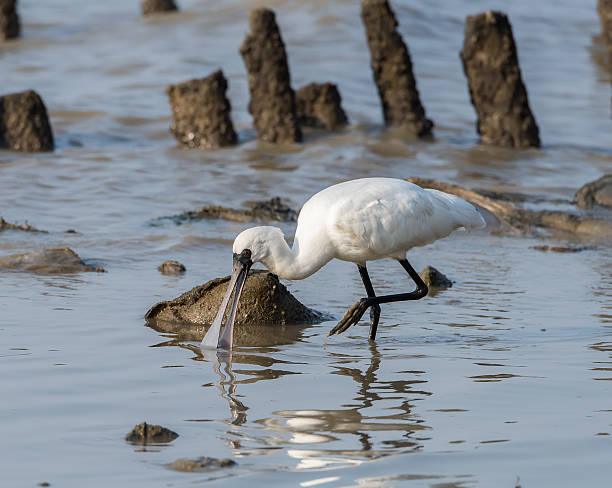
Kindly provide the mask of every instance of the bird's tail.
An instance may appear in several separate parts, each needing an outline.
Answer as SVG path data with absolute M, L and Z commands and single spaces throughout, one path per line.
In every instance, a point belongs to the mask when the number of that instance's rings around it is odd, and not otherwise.
M 452 223 L 453 228 L 458 228 L 463 227 L 468 230 L 480 229 L 486 226 L 485 220 L 475 206 L 459 197 L 455 195 L 443 192 L 433 189 L 428 189 L 433 199 L 438 201 L 441 207 L 445 209 L 445 214 L 454 221 Z

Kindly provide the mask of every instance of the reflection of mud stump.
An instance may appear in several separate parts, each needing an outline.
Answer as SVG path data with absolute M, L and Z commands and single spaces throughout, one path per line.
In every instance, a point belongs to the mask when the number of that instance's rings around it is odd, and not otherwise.
M 601 27 L 603 36 L 608 43 L 612 43 L 612 0 L 598 0 L 598 4 L 597 9 L 600 19 Z
M 20 32 L 20 24 L 16 9 L 16 0 L 0 0 L 0 41 L 18 37 Z
M 303 138 L 297 121 L 295 101 L 295 95 L 290 85 L 290 77 L 285 49 L 275 18 L 274 12 L 264 8 L 252 10 L 249 16 L 251 32 L 245 39 L 239 50 L 242 56 L 248 72 L 248 81 L 251 98 L 249 104 L 249 111 L 254 119 L 254 125 L 258 133 L 258 138 L 271 142 L 286 143 L 299 142 Z
M 206 78 L 188 81 L 177 85 L 171 85 L 166 89 L 173 112 L 173 123 L 170 130 L 182 144 L 194 148 L 216 148 L 235 144 L 237 139 L 230 116 L 231 108 L 230 103 L 225 94 L 227 87 L 227 82 L 220 69 Z
M 397 31 L 397 22 L 387 0 L 362 0 L 361 7 L 361 15 L 366 31 L 367 39 L 371 55 L 371 66 L 382 104 L 384 119 L 387 125 L 405 128 L 419 136 L 424 136 L 430 134 L 433 127 L 432 121 L 426 118 L 424 109 L 421 103 L 412 69 L 412 62 L 407 48 L 400 35 Z
M 19 151 L 30 152 L 49 151 L 54 149 L 54 140 L 45 105 L 39 95 L 35 91 L 29 90 L 24 92 L 7 95 L 0 97 L 0 148 L 4 148 Z
M 141 9 L 142 15 L 147 15 L 159 13 L 163 13 L 177 11 L 178 8 L 174 0 L 145 0 L 141 2 Z
M 346 125 L 348 120 L 344 111 L 341 106 L 341 97 L 336 85 L 329 83 L 311 83 L 297 90 L 296 97 L 297 113 L 300 123 L 305 126 L 334 130 Z
M 464 43 L 461 57 L 465 73 L 468 79 L 471 99 L 477 113 L 477 130 L 481 137 L 481 143 L 512 147 L 540 147 L 539 130 L 529 106 L 526 89 L 523 83 L 511 27 L 508 17 L 504 13 L 488 11 L 482 14 L 467 17 Z

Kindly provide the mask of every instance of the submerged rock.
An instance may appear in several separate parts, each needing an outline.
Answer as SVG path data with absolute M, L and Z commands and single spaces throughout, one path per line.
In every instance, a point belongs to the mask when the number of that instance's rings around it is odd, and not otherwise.
M 428 265 L 418 274 L 428 287 L 429 292 L 436 288 L 445 288 L 452 287 L 453 284 L 451 280 L 449 279 L 442 273 L 435 268 Z
M 173 12 L 179 10 L 174 0 L 145 0 L 140 3 L 142 15 L 149 15 L 158 13 L 162 13 Z
M 248 108 L 254 120 L 254 126 L 257 131 L 259 139 L 275 143 L 290 143 L 302 141 L 302 135 L 296 113 L 295 95 L 290 83 L 290 76 L 285 47 L 273 11 L 265 8 L 251 10 L 249 17 L 250 31 L 240 48 L 240 52 L 248 72 L 248 83 L 251 97 Z
M 171 126 L 171 131 L 178 141 L 187 147 L 196 148 L 218 148 L 236 144 L 237 138 L 231 118 L 231 105 L 226 96 L 227 82 L 220 69 L 207 77 L 188 81 L 175 85 L 170 85 L 166 90 L 173 113 L 173 122 Z
M 179 435 L 171 430 L 159 425 L 153 425 L 143 422 L 137 425 L 126 435 L 125 440 L 134 444 L 143 445 L 150 443 L 169 443 L 179 437 Z
M 177 261 L 171 260 L 163 263 L 158 266 L 158 271 L 165 275 L 177 275 L 185 272 L 186 270 L 185 266 Z
M 54 140 L 45 105 L 39 95 L 33 89 L 23 92 L 5 95 L 0 98 L 0 148 L 28 152 L 50 151 L 54 149 Z
M 319 128 L 330 130 L 335 130 L 342 127 L 348 123 L 348 119 L 341 105 L 341 97 L 336 85 L 329 83 L 311 83 L 300 88 L 296 94 L 297 114 L 300 124 L 304 126 Z
M 470 97 L 477 114 L 477 130 L 481 137 L 481 142 L 485 144 L 519 148 L 540 146 L 539 130 L 528 103 L 527 91 L 522 79 L 511 25 L 507 16 L 500 12 L 487 11 L 481 14 L 467 17 L 463 48 L 460 54 L 465 74 L 468 79 Z
M 20 31 L 20 24 L 19 17 L 17 13 L 17 0 L 0 0 L 0 41 L 19 37 Z
M 412 63 L 409 52 L 400 34 L 397 30 L 398 23 L 392 10 L 387 0 L 361 0 L 361 16 L 366 30 L 367 40 L 371 56 L 371 67 L 381 101 L 385 123 L 390 126 L 403 128 L 419 136 L 426 136 L 432 133 L 433 122 L 426 117 L 424 108 L 420 100 L 412 67 Z
M 280 197 L 275 197 L 270 200 L 261 202 L 252 202 L 250 209 L 234 209 L 229 207 L 208 205 L 195 210 L 168 217 L 160 217 L 163 219 L 170 219 L 179 225 L 184 222 L 205 219 L 221 219 L 240 222 L 267 221 L 271 220 L 285 222 L 297 220 L 297 212 L 292 209 L 283 203 Z
M 579 189 L 575 195 L 573 201 L 578 207 L 588 209 L 596 205 L 612 208 L 612 174 L 607 174 L 596 180 L 586 184 Z
M 240 299 L 235 320 L 238 331 L 241 326 L 260 325 L 312 324 L 326 320 L 324 315 L 301 304 L 287 289 L 274 274 L 261 270 L 251 270 Z M 189 328 L 190 335 L 197 335 L 199 341 L 204 335 L 205 331 L 213 321 L 226 292 L 230 276 L 218 278 L 196 287 L 173 300 L 156 303 L 146 314 L 145 319 L 149 322 L 154 322 L 158 331 L 163 324 L 164 331 L 180 333 L 184 323 L 199 326 Z M 226 317 L 230 312 L 228 307 Z
M 229 467 L 235 466 L 237 463 L 230 459 L 219 459 L 208 457 L 200 457 L 196 459 L 179 459 L 166 465 L 167 467 L 177 471 L 186 472 L 206 472 Z
M 56 249 L 46 249 L 36 252 L 21 254 L 16 254 L 0 258 L 0 269 L 8 269 L 44 273 L 57 273 L 96 272 L 104 272 L 103 268 L 87 264 L 71 249 L 67 248 L 60 248 Z
M 538 246 L 532 246 L 531 248 L 538 251 L 545 252 L 552 251 L 550 252 L 565 253 L 575 253 L 595 249 L 595 246 L 578 246 L 580 247 L 571 246 L 573 247 L 565 246 L 536 245 Z
M 0 216 L 0 232 L 6 230 L 18 230 L 30 232 L 41 233 L 46 233 L 48 231 L 40 230 L 28 224 L 27 222 L 23 224 L 16 224 L 10 223 L 6 221 Z

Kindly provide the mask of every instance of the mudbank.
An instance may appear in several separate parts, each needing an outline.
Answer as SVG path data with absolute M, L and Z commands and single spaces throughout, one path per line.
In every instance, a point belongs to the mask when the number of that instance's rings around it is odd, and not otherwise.
M 236 315 L 236 325 L 239 333 L 241 326 L 260 325 L 311 324 L 320 322 L 326 319 L 325 315 L 301 304 L 280 282 L 277 276 L 263 270 L 251 270 L 240 299 Z M 153 322 L 157 330 L 180 333 L 182 328 L 187 328 L 191 337 L 196 336 L 198 341 L 202 339 L 207 328 L 213 321 L 226 291 L 230 276 L 218 278 L 196 287 L 171 301 L 166 301 L 155 304 L 145 315 L 146 322 Z
M 174 0 L 145 0 L 140 3 L 142 15 L 148 15 L 162 13 L 173 12 L 179 10 Z
M 223 468 L 233 467 L 237 463 L 230 459 L 218 459 L 204 456 L 196 459 L 190 459 L 182 458 L 166 465 L 167 467 L 177 471 L 186 472 L 207 472 Z
M 46 249 L 32 253 L 18 254 L 0 258 L 0 269 L 5 269 L 44 273 L 58 273 L 97 272 L 104 272 L 104 268 L 87 264 L 79 257 L 77 253 L 68 248 L 62 248 L 58 249 Z
M 424 188 L 432 188 L 456 195 L 486 210 L 496 217 L 502 227 L 515 232 L 527 234 L 537 233 L 543 230 L 548 232 L 553 231 L 565 233 L 579 238 L 606 242 L 612 242 L 612 220 L 600 218 L 594 218 L 589 215 L 579 213 L 575 214 L 566 212 L 549 210 L 534 210 L 519 208 L 513 202 L 502 200 L 497 200 L 476 191 L 468 190 L 460 186 L 423 178 L 414 177 L 406 179 Z
M 6 221 L 0 216 L 0 232 L 6 230 L 18 230 L 30 232 L 41 233 L 46 233 L 48 231 L 40 230 L 28 224 L 27 222 L 22 224 L 16 224 L 10 223 Z
M 169 219 L 180 225 L 184 222 L 205 219 L 221 219 L 240 222 L 267 221 L 276 221 L 289 222 L 297 220 L 297 212 L 285 205 L 279 197 L 275 197 L 268 201 L 258 202 L 251 203 L 249 209 L 234 209 L 229 207 L 208 205 L 195 210 L 168 217 L 161 217 L 158 219 Z

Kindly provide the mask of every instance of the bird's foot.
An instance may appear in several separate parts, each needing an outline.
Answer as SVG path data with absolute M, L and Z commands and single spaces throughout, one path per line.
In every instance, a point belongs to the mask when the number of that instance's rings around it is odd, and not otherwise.
M 375 305 L 367 298 L 361 298 L 352 306 L 348 309 L 335 327 L 328 333 L 328 337 L 336 334 L 340 334 L 359 321 L 369 306 Z

